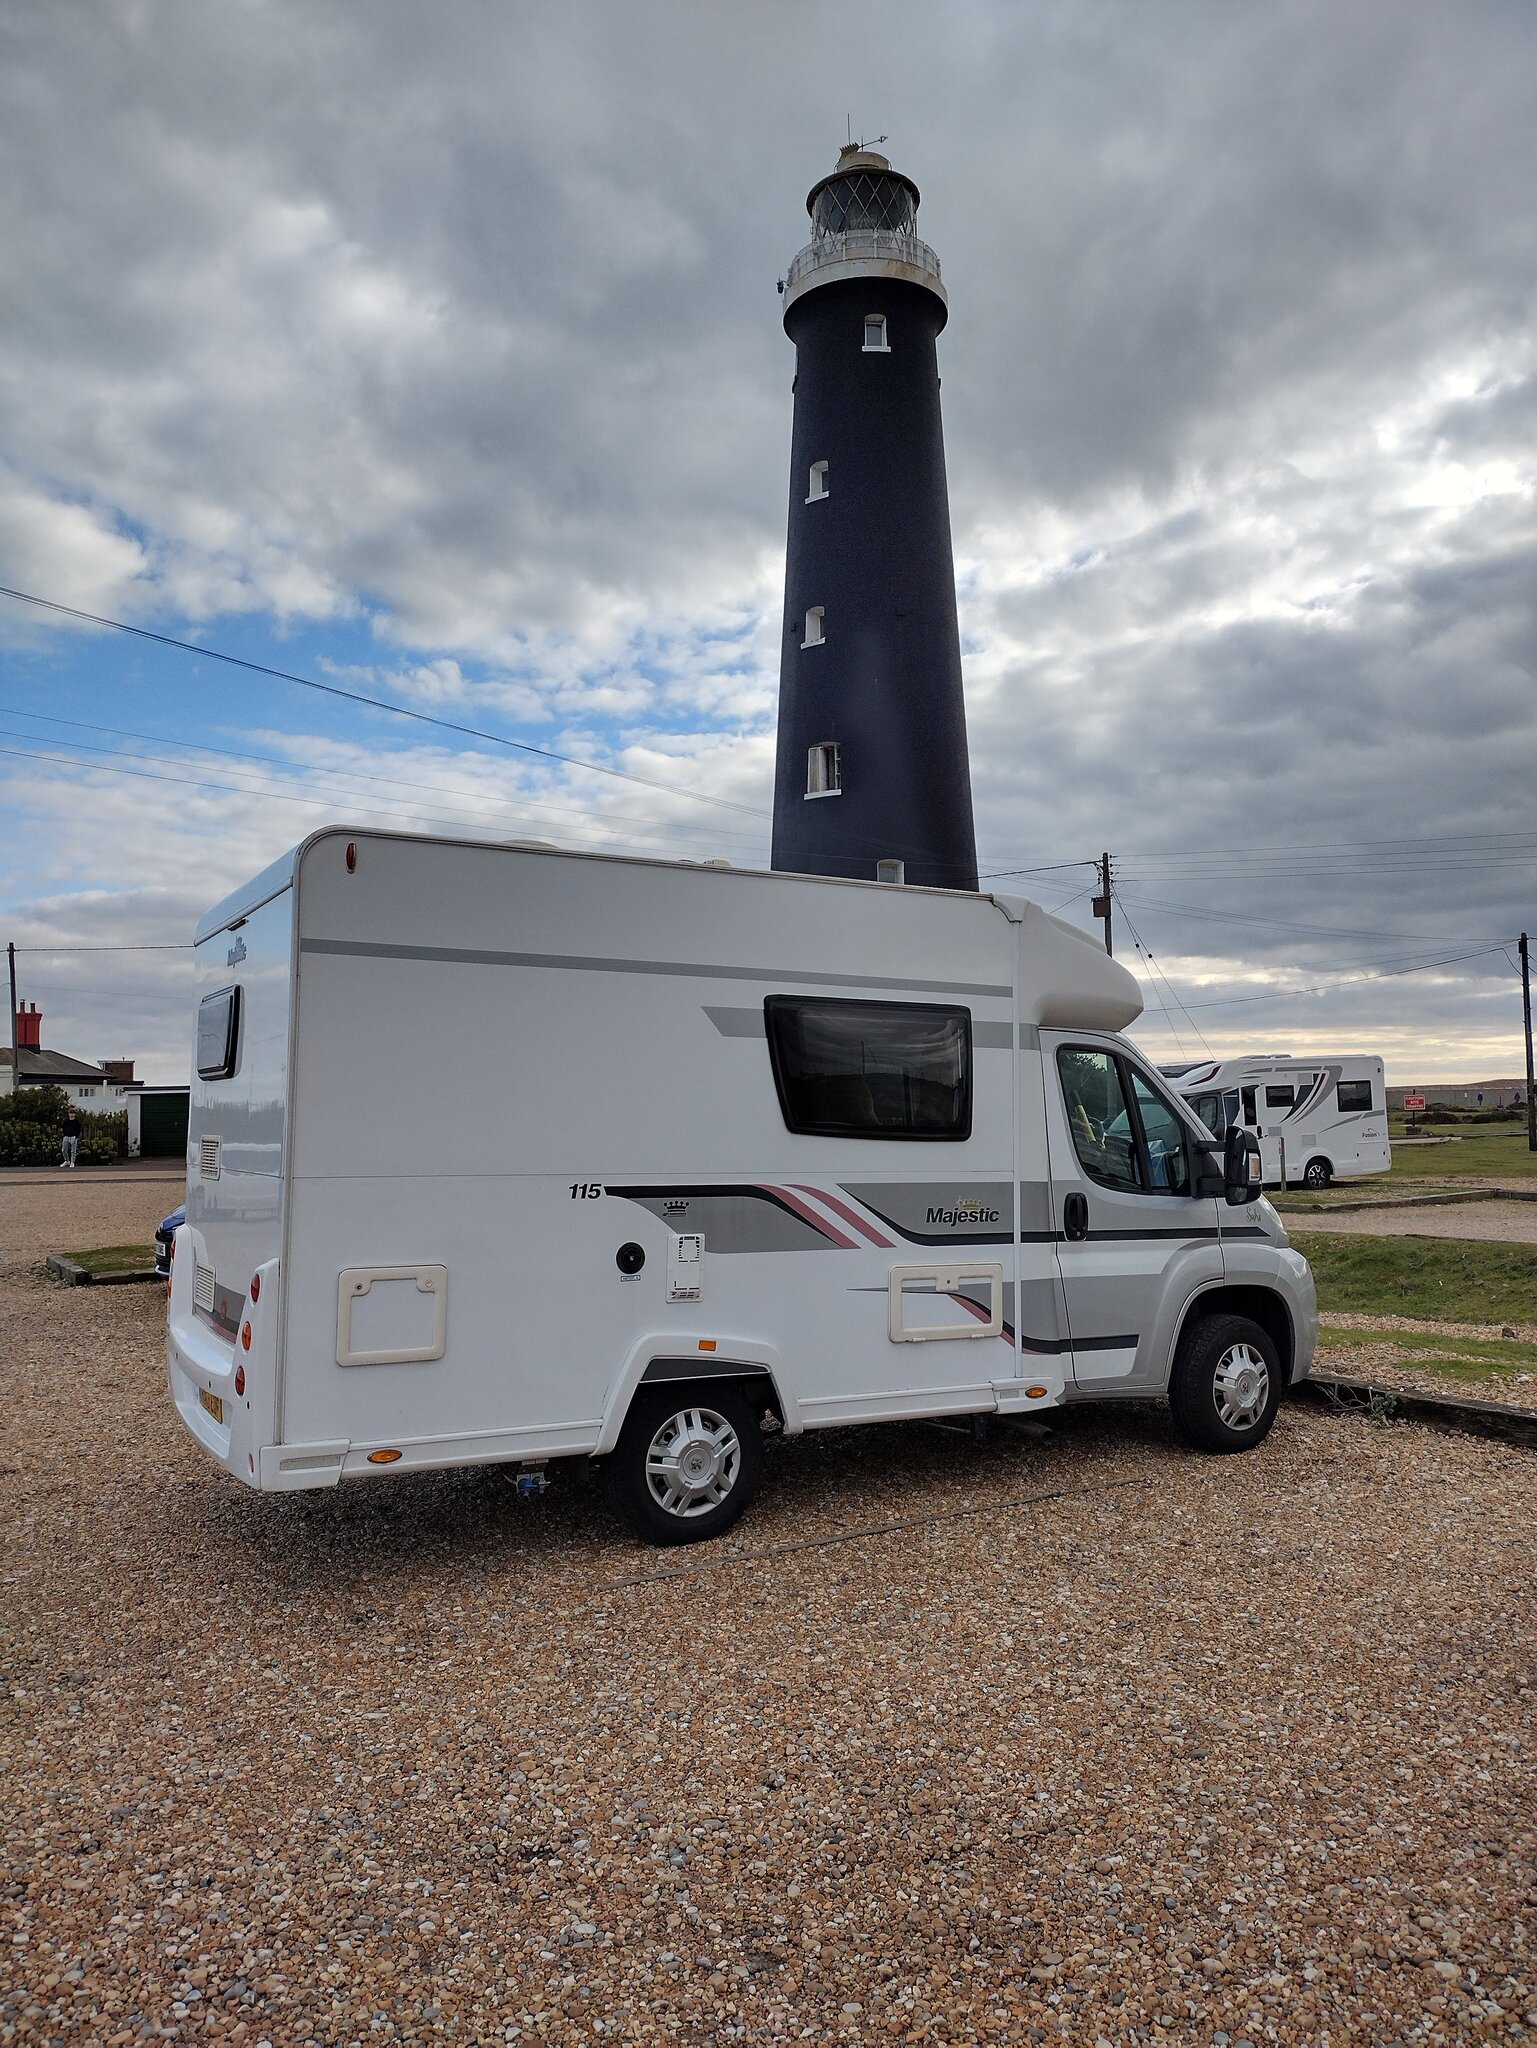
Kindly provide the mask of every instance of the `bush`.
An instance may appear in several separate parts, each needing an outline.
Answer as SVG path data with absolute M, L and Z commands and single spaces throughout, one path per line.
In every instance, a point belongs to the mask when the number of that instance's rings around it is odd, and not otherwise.
M 0 1165 L 58 1166 L 62 1155 L 62 1126 L 69 1109 L 68 1099 L 59 1087 L 29 1087 L 0 1100 Z M 79 1163 L 100 1166 L 127 1155 L 127 1111 L 105 1113 L 80 1112 Z
M 68 1098 L 60 1087 L 50 1085 L 25 1085 L 0 1099 L 0 1118 L 55 1129 L 62 1124 L 68 1112 Z
M 84 1164 L 104 1164 L 128 1155 L 128 1113 L 124 1110 L 112 1113 L 84 1113 L 81 1118 L 82 1128 L 78 1159 Z
M 15 1116 L 7 1116 L 0 1120 L 0 1165 L 57 1165 L 60 1161 L 60 1141 L 58 1132 L 53 1126 L 23 1121 Z

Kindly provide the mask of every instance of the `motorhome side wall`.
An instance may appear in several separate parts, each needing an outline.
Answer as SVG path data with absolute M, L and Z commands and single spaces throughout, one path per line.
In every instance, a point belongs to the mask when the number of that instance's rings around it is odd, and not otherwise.
M 226 924 L 200 939 L 194 950 L 197 1002 L 233 985 L 241 991 L 234 1074 L 221 1079 L 201 1078 L 194 1053 L 189 1112 L 187 1222 L 196 1236 L 198 1261 L 215 1271 L 215 1301 L 211 1319 L 223 1336 L 233 1337 L 252 1273 L 279 1254 L 285 1157 L 293 924 L 293 893 L 286 885 L 247 913 L 237 928 Z
M 344 1470 L 365 1469 L 366 1445 L 432 1441 L 444 1464 L 464 1455 L 531 1456 L 593 1447 L 606 1402 L 642 1344 L 710 1364 L 699 1343 L 752 1337 L 788 1356 L 802 1422 L 994 1406 L 993 1380 L 1019 1371 L 1011 1341 L 888 1342 L 885 1293 L 893 1258 L 984 1254 L 1015 1280 L 1015 967 L 1019 926 L 988 898 L 359 834 L 351 873 L 340 836 L 324 835 L 302 848 L 296 880 L 299 955 L 279 1431 L 286 1444 L 350 1444 Z M 972 1134 L 958 1141 L 808 1138 L 785 1129 L 764 1034 L 764 997 L 778 992 L 967 1006 L 975 1047 Z M 369 1284 L 360 1315 L 376 1348 L 432 1346 L 433 1268 L 447 1273 L 444 1355 L 401 1363 L 338 1365 L 338 1276 L 383 1268 L 427 1276 Z M 669 1301 L 669 1245 L 683 1231 L 705 1236 L 702 1296 Z M 850 1187 L 890 1228 L 839 1220 Z M 1038 1078 L 1031 1178 L 1046 1173 Z M 641 1246 L 645 1264 L 629 1277 L 615 1263 L 626 1243 Z

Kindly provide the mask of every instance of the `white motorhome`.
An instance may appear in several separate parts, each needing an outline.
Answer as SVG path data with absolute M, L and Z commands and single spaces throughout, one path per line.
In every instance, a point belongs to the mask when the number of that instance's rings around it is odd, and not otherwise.
M 728 1526 L 757 1485 L 762 1431 L 949 1414 L 1039 1415 L 1066 1401 L 1167 1395 L 1185 1437 L 1208 1450 L 1243 1450 L 1264 1438 L 1284 1387 L 1308 1372 L 1317 1328 L 1312 1276 L 1260 1192 L 1252 1147 L 1237 1137 L 1225 1156 L 1120 1032 L 1141 1009 L 1135 981 L 1083 934 L 1023 900 L 890 885 L 327 829 L 219 905 L 197 930 L 198 1013 L 186 1221 L 177 1235 L 169 1311 L 169 1388 L 185 1424 L 220 1466 L 255 1489 L 309 1488 L 412 1469 L 501 1461 L 535 1475 L 560 1456 L 604 1459 L 615 1504 L 650 1539 L 686 1542 Z
M 1383 1063 L 1381 1058 L 1353 1056 L 1335 1058 L 1277 1055 L 1162 1066 L 1162 1070 L 1210 1132 L 1221 1140 L 1233 1126 L 1251 1133 L 1259 1143 L 1264 1185 L 1326 1188 L 1331 1182 L 1385 1173 L 1391 1166 Z

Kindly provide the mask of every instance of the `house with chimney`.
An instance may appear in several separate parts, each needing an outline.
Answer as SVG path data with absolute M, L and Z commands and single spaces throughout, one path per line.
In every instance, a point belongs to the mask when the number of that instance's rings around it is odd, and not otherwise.
M 186 1148 L 190 1091 L 187 1085 L 147 1085 L 135 1078 L 135 1060 L 111 1057 L 94 1064 L 41 1044 L 42 1016 L 36 1005 L 22 1005 L 15 1014 L 13 1043 L 0 1048 L 0 1095 L 9 1095 L 16 1086 L 16 1060 L 20 1060 L 20 1086 L 51 1085 L 63 1090 L 73 1109 L 92 1114 L 127 1113 L 128 1157 L 182 1157 Z
M 36 1005 L 23 1004 L 16 1013 L 14 1043 L 0 1051 L 0 1094 L 10 1094 L 18 1084 L 15 1063 L 19 1059 L 21 1086 L 48 1084 L 63 1089 L 73 1108 L 96 1114 L 123 1111 L 136 1087 L 133 1059 L 108 1059 L 95 1064 L 46 1047 L 41 1044 L 42 1016 Z

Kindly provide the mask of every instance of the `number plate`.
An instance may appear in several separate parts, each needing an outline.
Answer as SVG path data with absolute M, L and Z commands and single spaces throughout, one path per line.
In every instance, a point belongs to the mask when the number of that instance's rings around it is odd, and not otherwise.
M 223 1423 L 223 1404 L 221 1398 L 205 1390 L 199 1389 L 199 1403 L 212 1417 L 216 1422 Z

